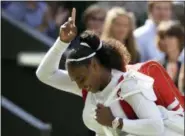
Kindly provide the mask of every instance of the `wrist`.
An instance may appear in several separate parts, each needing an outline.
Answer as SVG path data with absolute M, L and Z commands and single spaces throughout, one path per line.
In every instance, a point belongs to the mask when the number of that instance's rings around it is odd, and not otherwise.
M 62 52 L 60 51 L 64 52 L 67 48 L 69 44 L 70 43 L 65 43 L 62 41 L 61 41 L 59 37 L 58 37 L 54 44 L 54 47 L 57 51 Z
M 58 39 L 62 44 L 69 44 L 71 42 L 63 40 L 62 40 L 59 36 Z
M 123 126 L 123 122 L 122 118 L 119 118 L 117 117 L 113 119 L 112 122 L 112 126 L 110 126 L 114 129 L 120 129 L 121 130 Z
M 119 118 L 119 124 L 118 129 L 120 129 L 120 131 L 123 127 L 123 119 Z

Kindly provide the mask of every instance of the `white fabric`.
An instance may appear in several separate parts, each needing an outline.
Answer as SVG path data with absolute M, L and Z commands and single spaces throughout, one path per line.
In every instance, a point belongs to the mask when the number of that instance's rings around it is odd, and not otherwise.
M 164 58 L 164 53 L 161 52 L 157 47 L 157 43 L 156 39 L 157 29 L 156 25 L 152 20 L 148 19 L 143 26 L 142 26 L 138 28 L 134 31 L 134 35 L 136 39 L 136 41 L 140 55 L 142 63 L 143 62 L 151 59 L 156 60 L 160 60 Z
M 124 82 L 122 84 L 121 88 L 123 88 L 121 92 L 122 97 L 125 97 L 123 96 L 128 94 L 126 93 L 138 92 L 140 91 L 148 100 L 155 101 L 157 100 L 156 96 L 153 90 L 153 86 L 154 80 L 152 78 L 141 73 L 133 70 L 129 70 L 126 75 L 125 78 Z
M 85 47 L 91 48 L 87 43 L 83 42 L 81 42 L 80 45 L 87 46 Z
M 179 101 L 175 98 L 175 100 L 169 105 L 168 105 L 167 109 L 171 110 L 175 108 L 175 107 L 179 105 Z
M 154 102 L 148 99 L 142 94 L 136 94 L 131 96 L 130 96 L 125 99 L 132 107 L 135 112 L 140 119 L 136 120 L 131 120 L 127 118 L 118 101 L 116 101 L 110 105 L 111 110 L 114 116 L 117 117 L 123 118 L 123 122 L 124 124 L 122 130 L 116 130 L 116 132 L 111 128 L 108 129 L 114 134 L 121 136 L 125 136 L 129 134 L 132 135 L 149 136 L 153 135 L 154 136 L 183 136 L 177 134 L 171 130 L 165 127 L 162 119 L 162 115 L 159 109 Z M 45 56 L 37 70 L 36 74 L 39 79 L 43 82 L 58 89 L 75 94 L 82 97 L 81 91 L 75 83 L 71 81 L 69 77 L 67 72 L 63 70 L 58 70 L 58 66 L 63 52 L 64 52 L 68 45 L 68 44 L 64 43 L 57 39 L 57 40 Z M 83 112 L 83 116 L 84 124 L 90 129 L 96 132 L 98 136 L 105 136 L 104 132 L 101 125 L 96 122 L 93 117 L 94 117 L 95 113 L 94 109 L 96 108 L 96 102 L 104 103 L 107 99 L 112 91 L 117 85 L 118 80 L 120 76 L 125 74 L 121 72 L 116 70 L 112 70 L 112 77 L 111 81 L 104 90 L 95 94 L 89 92 L 86 99 L 85 106 Z M 121 87 L 122 90 L 125 90 L 125 87 Z
M 158 107 L 161 112 L 164 119 L 164 121 L 163 119 L 165 125 L 169 130 L 177 132 L 179 134 L 184 135 L 184 112 L 178 111 L 169 111 L 163 107 L 162 106 L 158 106 Z
M 77 95 L 82 96 L 81 90 L 80 90 L 75 82 L 72 82 L 68 75 L 68 72 L 64 70 L 59 70 L 58 68 L 60 61 L 62 55 L 67 48 L 69 44 L 61 42 L 58 38 L 54 44 L 47 53 L 40 64 L 36 72 L 37 77 L 44 83 L 56 88 L 60 90 L 64 90 L 64 91 L 72 93 Z
M 76 62 L 88 59 L 96 55 L 96 52 L 92 52 L 94 53 L 90 54 L 87 56 L 81 58 L 73 59 L 67 59 L 66 62 Z M 91 48 L 87 43 L 82 42 L 79 44 L 90 48 Z M 100 41 L 100 43 L 97 49 L 97 51 L 101 49 L 102 47 L 102 41 Z
M 75 59 L 67 59 L 66 62 L 76 62 L 88 59 L 96 55 L 96 53 L 95 52 L 87 56 L 81 58 Z

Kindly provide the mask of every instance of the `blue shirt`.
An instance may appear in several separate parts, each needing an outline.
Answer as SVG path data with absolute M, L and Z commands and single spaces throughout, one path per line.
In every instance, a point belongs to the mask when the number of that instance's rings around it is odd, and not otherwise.
M 183 49 L 178 59 L 183 65 L 184 63 L 184 49 Z
M 141 59 L 141 63 L 142 62 L 153 59 L 154 60 L 161 60 L 159 59 L 164 58 L 164 53 L 161 52 L 157 47 L 156 37 L 157 33 L 157 28 L 156 24 L 151 20 L 149 19 L 147 20 L 146 20 L 145 24 L 134 31 L 134 34 L 138 48 L 138 50 L 141 56 L 140 55 Z
M 42 22 L 43 17 L 45 13 L 47 7 L 46 3 L 42 2 L 37 2 L 37 7 L 33 10 L 34 9 L 30 9 L 26 6 L 26 2 L 12 2 L 5 10 L 6 14 L 7 13 L 15 19 L 21 21 L 22 21 L 28 25 L 32 27 L 36 27 L 40 25 Z

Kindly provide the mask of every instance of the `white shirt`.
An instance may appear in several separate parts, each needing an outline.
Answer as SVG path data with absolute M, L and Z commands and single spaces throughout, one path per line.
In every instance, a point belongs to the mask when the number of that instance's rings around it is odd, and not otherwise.
M 151 136 L 149 135 L 158 136 L 168 136 L 164 134 L 164 127 L 163 122 L 161 116 L 162 116 L 158 108 L 154 102 L 148 99 L 141 94 L 135 94 L 125 99 L 131 106 L 139 118 L 140 119 L 134 120 L 127 119 L 127 118 L 118 101 L 115 102 L 110 105 L 111 110 L 114 116 L 122 118 L 124 124 L 122 130 L 118 130 L 117 132 L 120 136 L 124 136 L 127 134 L 137 135 L 144 136 Z M 62 55 L 66 48 L 67 48 L 68 44 L 64 43 L 57 39 L 57 40 L 45 56 L 37 70 L 36 74 L 39 79 L 43 82 L 60 90 L 75 94 L 82 97 L 81 89 L 77 87 L 76 83 L 72 82 L 69 77 L 67 71 L 61 70 L 58 69 L 59 63 Z M 97 123 L 93 117 L 95 113 L 92 109 L 96 107 L 96 103 L 94 97 L 95 95 L 96 101 L 104 102 L 106 100 L 110 93 L 116 86 L 121 75 L 124 75 L 124 73 L 116 70 L 112 70 L 112 77 L 111 81 L 103 91 L 93 94 L 89 92 L 86 99 L 85 106 L 83 112 L 83 119 L 86 126 L 90 129 L 96 132 L 97 136 L 105 136 L 104 132 L 101 125 Z M 113 134 L 115 131 L 110 128 Z M 173 136 L 178 136 L 176 135 L 170 135 Z
M 150 19 L 146 20 L 145 24 L 142 26 L 138 28 L 134 31 L 134 36 L 135 36 L 138 48 L 139 51 L 141 56 L 141 60 L 142 62 L 153 59 L 155 60 L 159 60 L 163 58 L 164 57 L 164 53 L 163 53 L 158 49 L 156 44 L 157 44 L 156 38 L 157 32 L 157 28 L 156 24 L 151 20 Z

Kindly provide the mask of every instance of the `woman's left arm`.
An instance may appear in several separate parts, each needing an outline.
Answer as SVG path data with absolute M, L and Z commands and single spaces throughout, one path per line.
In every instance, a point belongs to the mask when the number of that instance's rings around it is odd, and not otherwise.
M 125 99 L 130 105 L 131 106 L 138 117 L 140 119 L 134 120 L 126 119 L 122 119 L 123 122 L 122 131 L 124 131 L 131 134 L 142 135 L 157 135 L 161 134 L 164 130 L 164 126 L 160 111 L 159 110 L 156 104 L 152 101 L 147 99 L 143 94 L 139 93 L 134 95 L 133 95 L 126 98 Z
M 123 81 L 124 81 L 121 85 L 121 91 L 119 94 L 132 108 L 136 114 L 138 118 L 139 119 L 132 120 L 134 119 L 129 119 L 123 118 L 119 119 L 120 125 L 117 127 L 123 131 L 134 135 L 151 136 L 161 135 L 162 134 L 164 130 L 164 126 L 161 112 L 155 103 L 156 99 L 157 99 L 154 92 L 153 88 L 153 84 L 154 80 L 151 78 L 138 72 L 130 71 L 125 77 Z M 115 118 L 114 114 L 113 116 L 114 111 L 117 111 L 116 107 L 106 107 L 102 105 L 98 105 L 97 107 L 96 114 L 96 120 L 102 125 L 112 127 L 112 122 Z M 137 91 L 140 90 L 142 91 Z

